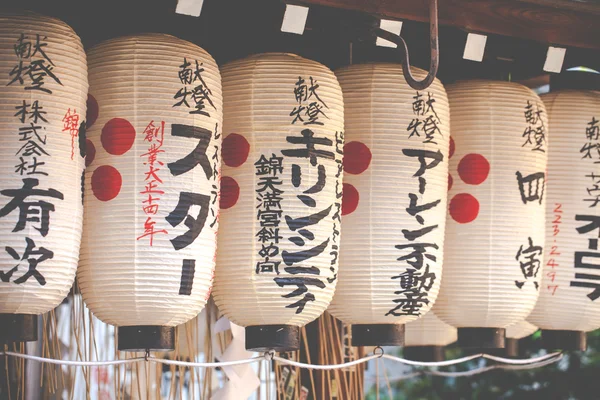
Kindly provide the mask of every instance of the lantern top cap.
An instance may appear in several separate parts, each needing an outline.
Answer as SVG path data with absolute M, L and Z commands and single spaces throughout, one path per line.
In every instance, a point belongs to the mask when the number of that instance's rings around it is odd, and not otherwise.
M 137 46 L 138 40 L 141 41 L 146 42 L 150 41 L 161 42 L 171 45 L 175 42 L 181 46 L 187 46 L 196 48 L 209 55 L 202 47 L 194 43 L 166 33 L 147 32 L 125 35 L 104 40 L 92 47 L 89 51 L 93 51 L 104 46 L 119 43 L 134 41 Z
M 35 21 L 38 23 L 44 23 L 58 25 L 64 28 L 69 30 L 73 35 L 77 36 L 74 30 L 67 23 L 60 19 L 31 11 L 24 10 L 13 10 L 9 9 L 0 11 L 0 20 L 8 20 L 14 23 L 21 19 Z
M 600 91 L 600 73 L 590 70 L 577 70 L 573 71 L 566 71 L 559 74 L 553 74 L 550 78 L 550 90 L 553 92 L 560 90 L 587 90 Z
M 246 64 L 250 62 L 254 62 L 256 67 L 261 66 L 261 61 L 272 62 L 296 62 L 304 64 L 304 66 L 310 65 L 316 68 L 320 68 L 328 73 L 334 74 L 328 67 L 316 61 L 302 57 L 302 56 L 293 53 L 281 52 L 267 52 L 263 53 L 256 53 L 243 58 L 232 61 L 224 65 L 223 68 L 231 67 L 235 67 L 241 64 Z

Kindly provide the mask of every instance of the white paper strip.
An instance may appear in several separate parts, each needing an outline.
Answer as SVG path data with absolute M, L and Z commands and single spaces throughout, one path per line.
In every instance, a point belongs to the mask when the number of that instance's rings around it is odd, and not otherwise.
M 176 13 L 184 15 L 187 15 L 196 17 L 200 16 L 204 0 L 179 0 L 176 9 Z
M 480 62 L 483 60 L 486 43 L 487 39 L 487 36 L 473 33 L 468 33 L 467 39 L 464 51 L 463 58 L 469 60 Z
M 281 28 L 282 32 L 292 33 L 302 35 L 304 31 L 307 19 L 309 8 L 301 6 L 287 4 Z
M 557 73 L 561 72 L 564 60 L 566 53 L 566 48 L 561 48 L 549 46 L 543 70 L 547 72 Z

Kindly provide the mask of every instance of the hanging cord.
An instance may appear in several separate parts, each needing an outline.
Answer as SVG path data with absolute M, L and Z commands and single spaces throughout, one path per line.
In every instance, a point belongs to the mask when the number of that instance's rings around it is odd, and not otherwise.
M 371 360 L 384 358 L 407 365 L 422 367 L 442 367 L 459 364 L 478 358 L 486 358 L 501 363 L 490 367 L 509 369 L 529 368 L 546 365 L 557 361 L 562 358 L 562 353 L 558 352 L 530 359 L 509 359 L 483 354 L 478 354 L 453 360 L 438 362 L 418 362 L 384 354 L 382 349 L 378 346 L 373 354 L 347 363 L 327 365 L 320 365 L 301 363 L 276 356 L 274 351 L 265 352 L 263 355 L 247 359 L 222 362 L 188 362 L 151 357 L 148 353 L 143 357 L 109 361 L 78 361 L 60 360 L 35 356 L 13 352 L 0 352 L 0 356 L 8 356 L 46 363 L 70 366 L 104 366 L 117 365 L 141 362 L 150 362 L 187 367 L 210 368 L 256 363 L 264 360 L 269 361 L 273 360 L 280 363 L 308 369 L 329 370 L 346 368 L 365 363 Z

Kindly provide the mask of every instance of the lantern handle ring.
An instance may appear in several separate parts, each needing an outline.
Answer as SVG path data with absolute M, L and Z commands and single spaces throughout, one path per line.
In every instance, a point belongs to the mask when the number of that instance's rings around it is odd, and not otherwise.
M 271 349 L 271 350 L 266 351 L 263 356 L 268 361 L 272 361 L 275 355 L 275 351 Z
M 406 42 L 402 37 L 379 28 L 376 29 L 376 35 L 396 44 L 399 50 L 403 53 L 402 64 L 402 71 L 405 79 L 409 86 L 416 90 L 423 90 L 429 87 L 433 82 L 437 74 L 439 65 L 439 46 L 438 23 L 438 7 L 437 0 L 429 0 L 430 37 L 430 66 L 427 76 L 421 81 L 417 81 L 413 76 L 410 70 L 410 64 L 408 48 Z
M 373 351 L 373 354 L 379 358 L 382 358 L 384 355 L 384 349 L 380 346 L 376 346 Z
M 146 349 L 145 351 L 144 358 L 147 363 L 149 361 L 150 353 L 150 349 Z

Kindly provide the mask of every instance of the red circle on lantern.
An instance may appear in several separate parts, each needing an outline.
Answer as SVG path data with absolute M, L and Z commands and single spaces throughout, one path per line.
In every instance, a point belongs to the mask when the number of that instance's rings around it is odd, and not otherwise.
M 350 214 L 355 211 L 358 205 L 359 201 L 359 193 L 357 189 L 352 185 L 344 182 L 343 186 L 342 209 L 342 215 L 346 215 Z
M 464 156 L 460 161 L 458 167 L 458 172 L 460 177 L 465 183 L 473 185 L 478 185 L 484 182 L 488 176 L 490 169 L 490 165 L 486 158 L 479 154 L 472 153 Z
M 451 137 L 450 136 L 449 147 L 449 158 L 450 158 L 454 155 L 455 151 L 455 143 L 453 138 Z
M 92 190 L 96 198 L 101 201 L 109 201 L 115 198 L 120 192 L 122 184 L 122 179 L 121 175 L 117 169 L 108 165 L 103 165 L 94 170 L 91 181 Z
M 449 173 L 448 175 L 448 191 L 451 190 L 451 189 L 453 185 L 453 179 L 451 175 Z
M 477 218 L 479 210 L 479 203 L 477 199 L 470 194 L 466 193 L 461 193 L 456 195 L 451 199 L 449 207 L 449 212 L 452 218 L 457 222 L 462 224 L 471 222 Z
M 95 146 L 91 140 L 90 139 L 86 139 L 86 151 L 85 166 L 87 167 L 92 164 L 95 158 L 96 152 Z
M 367 146 L 361 142 L 353 141 L 344 145 L 344 155 L 343 164 L 345 172 L 351 174 L 360 174 L 366 170 L 369 166 L 372 158 L 372 154 Z
M 248 142 L 244 136 L 234 133 L 232 133 L 223 139 L 222 148 L 222 153 L 223 161 L 227 166 L 234 167 L 239 167 L 246 161 L 249 154 L 250 146 Z
M 240 190 L 239 186 L 235 179 L 224 175 L 221 179 L 220 200 L 220 209 L 227 209 L 233 207 L 237 202 L 239 198 Z
M 122 155 L 132 148 L 135 138 L 135 130 L 131 123 L 125 119 L 121 118 L 113 118 L 106 123 L 102 129 L 101 136 L 101 142 L 104 148 L 109 154 L 116 155 Z
M 99 114 L 99 106 L 95 98 L 90 94 L 88 94 L 87 100 L 86 105 L 87 103 L 86 122 L 86 128 L 90 128 L 95 122 L 96 121 Z

